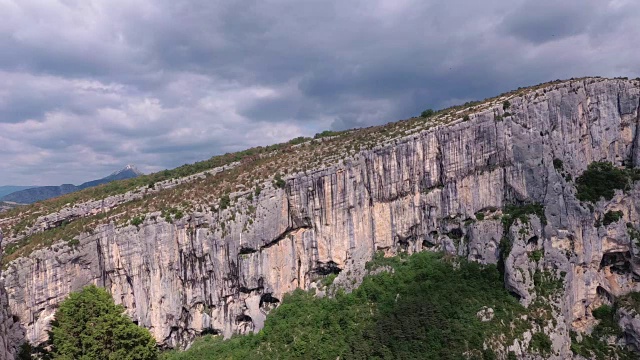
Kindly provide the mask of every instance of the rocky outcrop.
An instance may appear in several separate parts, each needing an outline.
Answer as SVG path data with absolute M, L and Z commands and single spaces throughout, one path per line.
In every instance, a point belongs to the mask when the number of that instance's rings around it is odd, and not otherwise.
M 619 325 L 624 332 L 625 337 L 625 341 L 631 349 L 636 351 L 636 352 L 640 351 L 640 315 L 635 311 L 627 309 L 622 308 L 618 310 Z
M 16 355 L 18 351 L 18 347 L 24 340 L 24 335 L 22 332 L 21 325 L 17 322 L 17 318 L 11 315 L 9 308 L 9 304 L 7 294 L 4 287 L 4 280 L 1 272 L 0 274 L 0 360 L 6 360 L 13 359 Z M 3 237 L 2 231 L 0 229 L 0 249 L 1 249 Z
M 574 181 L 593 160 L 640 166 L 640 147 L 638 133 L 640 86 L 637 81 L 589 79 L 552 85 L 509 98 L 509 109 L 501 101 L 452 125 L 436 127 L 363 152 L 334 166 L 288 177 L 284 189 L 267 185 L 257 197 L 240 194 L 228 209 L 199 211 L 169 223 L 157 213 L 147 214 L 139 226 L 102 225 L 82 235 L 78 245 L 61 243 L 9 263 L 5 276 L 11 310 L 27 329 L 27 338 L 34 343 L 42 342 L 57 305 L 70 292 L 92 283 L 106 287 L 137 323 L 150 329 L 162 346 L 186 346 L 198 333 L 244 333 L 261 329 L 268 310 L 277 305 L 284 294 L 298 287 L 307 288 L 327 274 L 338 274 L 338 282 L 352 274 L 362 274 L 362 268 L 377 250 L 391 254 L 401 251 L 443 250 L 483 263 L 499 263 L 504 269 L 506 286 L 527 306 L 536 305 L 536 280 L 548 274 L 561 280 L 563 291 L 548 297 L 555 321 L 537 325 L 536 330 L 553 335 L 552 358 L 571 358 L 569 330 L 588 331 L 594 323 L 590 310 L 618 295 L 640 288 L 633 246 L 625 223 L 636 226 L 639 217 L 640 187 L 617 193 L 613 200 L 597 202 L 592 210 L 577 200 Z M 505 205 L 541 204 L 544 216 L 530 215 L 505 224 Z M 622 210 L 624 218 L 606 226 L 595 222 L 608 210 Z M 527 335 L 510 349 L 524 357 L 531 335 Z

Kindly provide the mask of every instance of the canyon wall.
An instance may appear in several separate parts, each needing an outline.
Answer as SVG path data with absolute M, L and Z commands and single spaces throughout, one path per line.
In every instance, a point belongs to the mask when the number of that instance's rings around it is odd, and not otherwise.
M 149 328 L 161 346 L 185 346 L 199 333 L 244 333 L 260 329 L 269 310 L 294 288 L 308 288 L 328 273 L 339 274 L 336 281 L 345 283 L 359 274 L 376 250 L 392 254 L 402 251 L 442 250 L 484 263 L 503 262 L 507 288 L 527 306 L 536 300 L 533 277 L 537 270 L 563 274 L 564 290 L 554 301 L 555 324 L 544 325 L 544 331 L 552 336 L 554 354 L 559 358 L 570 357 L 569 329 L 584 331 L 594 323 L 590 310 L 618 295 L 638 289 L 637 246 L 628 235 L 627 222 L 634 226 L 639 223 L 640 186 L 623 193 L 619 190 L 611 201 L 600 201 L 591 209 L 576 199 L 575 179 L 594 161 L 607 161 L 617 165 L 640 165 L 640 148 L 638 134 L 640 87 L 634 80 L 587 79 L 552 85 L 510 98 L 508 109 L 499 101 L 487 110 L 470 115 L 468 120 L 427 130 L 363 152 L 334 166 L 287 177 L 284 189 L 269 185 L 256 196 L 239 196 L 228 209 L 193 213 L 169 223 L 159 213 L 147 214 L 139 226 L 102 225 L 80 237 L 79 245 L 60 243 L 11 262 L 4 272 L 10 310 L 26 329 L 26 339 L 35 344 L 43 342 L 57 304 L 71 292 L 91 283 L 105 287 L 137 323 Z M 529 223 L 517 220 L 506 230 L 501 219 L 505 205 L 541 203 L 544 215 L 531 215 Z M 624 212 L 621 220 L 604 226 L 595 221 L 612 209 Z M 511 245 L 509 255 L 500 253 L 500 241 L 505 236 Z M 526 352 L 526 339 L 509 349 L 521 355 Z M 540 260 L 532 258 L 533 251 L 544 254 Z
M 23 341 L 24 335 L 22 331 L 21 326 L 17 321 L 17 318 L 11 315 L 9 305 L 7 293 L 4 287 L 4 280 L 3 275 L 0 270 L 0 360 L 6 360 L 13 359 L 16 355 L 18 351 L 18 345 Z M 2 231 L 0 229 L 0 249 L 2 249 L 3 235 Z M 0 250 L 0 260 L 2 253 Z

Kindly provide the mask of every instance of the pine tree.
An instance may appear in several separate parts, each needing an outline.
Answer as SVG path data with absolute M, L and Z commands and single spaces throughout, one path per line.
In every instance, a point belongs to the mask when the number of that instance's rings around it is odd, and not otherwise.
M 156 343 L 148 330 L 134 324 L 124 313 L 124 306 L 116 305 L 110 295 L 103 289 L 90 285 L 79 292 L 73 293 L 65 300 L 61 304 L 55 316 L 49 336 L 49 340 L 51 344 L 51 354 L 53 359 L 68 360 L 155 360 L 157 356 Z

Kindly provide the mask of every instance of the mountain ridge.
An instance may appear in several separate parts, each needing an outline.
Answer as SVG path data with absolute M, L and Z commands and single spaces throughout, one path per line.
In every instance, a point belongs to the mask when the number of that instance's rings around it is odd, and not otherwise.
M 4 186 L 0 186 L 0 198 L 4 196 L 12 193 L 15 192 L 28 189 L 38 187 L 36 186 L 24 186 L 10 185 L 6 185 Z
M 29 187 L 8 193 L 0 197 L 0 201 L 7 202 L 12 202 L 20 204 L 28 204 L 68 194 L 92 187 L 118 180 L 124 180 L 137 177 L 143 175 L 135 166 L 129 164 L 123 168 L 112 173 L 104 178 L 88 181 L 76 186 L 72 184 L 64 184 L 57 186 L 43 186 Z

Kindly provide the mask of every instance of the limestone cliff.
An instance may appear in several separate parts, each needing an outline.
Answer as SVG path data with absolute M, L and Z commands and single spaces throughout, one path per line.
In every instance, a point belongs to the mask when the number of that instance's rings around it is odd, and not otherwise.
M 21 343 L 24 336 L 25 335 L 21 333 L 20 324 L 16 323 L 16 318 L 10 314 L 7 294 L 4 287 L 4 280 L 0 272 L 0 360 L 13 359 L 17 353 L 19 343 Z M 2 231 L 0 229 L 0 250 L 2 245 L 3 235 Z
M 378 250 L 390 253 L 439 249 L 485 263 L 502 263 L 507 287 L 527 306 L 537 307 L 543 297 L 551 304 L 548 321 L 535 325 L 553 339 L 553 358 L 571 358 L 569 331 L 587 332 L 594 323 L 590 310 L 627 292 L 640 290 L 637 246 L 630 237 L 627 224 L 634 229 L 640 221 L 640 185 L 590 208 L 576 199 L 575 179 L 594 161 L 607 161 L 617 165 L 640 166 L 639 122 L 640 84 L 637 80 L 589 78 L 547 85 L 509 95 L 450 114 L 452 122 L 399 133 L 383 144 L 355 152 L 340 161 L 285 177 L 285 184 L 263 182 L 260 191 L 238 189 L 225 204 L 197 208 L 181 216 L 137 209 L 144 221 L 126 224 L 113 221 L 84 231 L 74 242 L 62 241 L 12 261 L 4 272 L 10 310 L 27 330 L 26 338 L 33 343 L 43 342 L 57 304 L 70 293 L 90 283 L 106 287 L 137 323 L 150 329 L 160 344 L 169 347 L 185 345 L 202 332 L 229 334 L 260 330 L 268 311 L 286 294 L 297 287 L 309 288 L 316 280 L 329 273 L 338 273 L 338 282 L 361 273 L 365 262 Z M 539 204 L 541 210 L 507 222 L 507 205 Z M 535 289 L 546 276 L 560 280 L 561 291 L 545 297 Z M 518 355 L 526 356 L 530 333 L 508 347 Z M 622 218 L 605 226 L 599 221 L 607 211 L 622 211 Z M 61 222 L 58 213 L 46 215 Z M 75 214 L 71 221 L 90 214 Z

